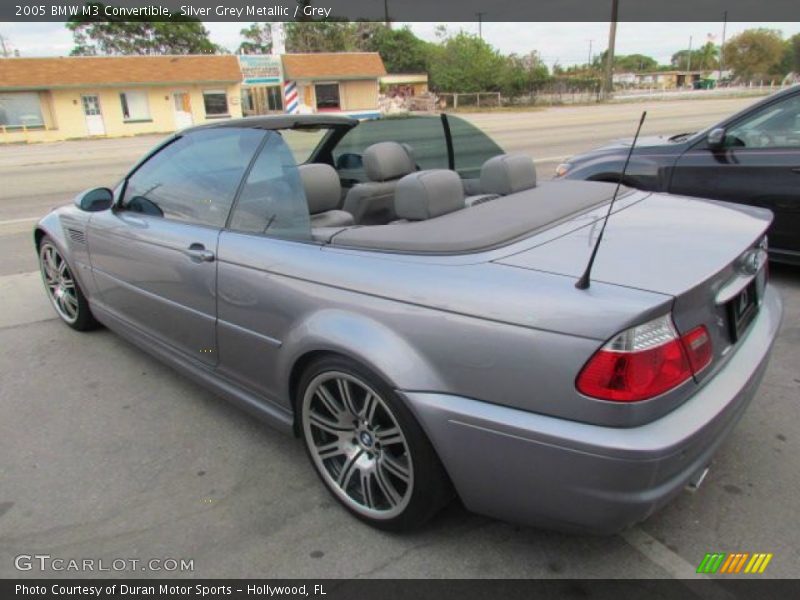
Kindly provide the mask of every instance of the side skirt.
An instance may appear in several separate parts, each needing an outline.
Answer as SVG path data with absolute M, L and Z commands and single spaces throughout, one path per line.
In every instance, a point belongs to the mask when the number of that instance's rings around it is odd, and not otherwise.
M 294 416 L 292 412 L 262 397 L 254 395 L 208 367 L 191 361 L 160 340 L 137 329 L 96 302 L 91 302 L 91 310 L 96 319 L 115 333 L 189 378 L 241 408 L 283 433 L 294 435 Z

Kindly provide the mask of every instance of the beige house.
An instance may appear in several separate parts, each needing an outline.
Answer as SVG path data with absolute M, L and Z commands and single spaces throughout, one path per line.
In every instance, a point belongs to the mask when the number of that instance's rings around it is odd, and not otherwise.
M 42 58 L 0 58 L 0 143 L 49 141 L 98 136 L 112 137 L 167 132 L 207 121 L 241 116 L 240 95 L 241 72 L 236 56 L 190 55 L 180 56 L 72 57 Z
M 366 118 L 378 116 L 379 79 L 387 74 L 379 53 L 364 52 L 342 53 L 283 54 L 282 59 L 285 93 L 286 112 L 312 113 L 325 112 L 334 112 L 347 114 L 360 118 Z M 292 101 L 295 97 L 296 90 L 296 105 Z

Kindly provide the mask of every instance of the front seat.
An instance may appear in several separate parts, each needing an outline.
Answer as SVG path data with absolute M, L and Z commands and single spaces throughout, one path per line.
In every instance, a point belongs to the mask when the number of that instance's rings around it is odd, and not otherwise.
M 342 209 L 353 215 L 356 223 L 370 225 L 388 223 L 396 218 L 394 210 L 394 194 L 398 179 L 417 170 L 414 160 L 407 149 L 397 142 L 382 142 L 369 146 L 363 153 L 363 164 L 368 182 L 356 184 L 348 192 Z
M 344 227 L 354 225 L 354 220 L 351 213 L 337 209 L 341 198 L 341 184 L 336 170 L 328 164 L 310 163 L 297 166 L 305 193 L 310 215 L 311 228 L 332 227 Z
M 455 172 L 448 170 L 427 170 L 412 173 L 400 179 L 395 190 L 394 205 L 396 214 L 401 220 L 396 222 L 422 221 L 451 213 L 465 208 L 465 203 L 463 185 L 459 176 Z
M 530 156 L 523 154 L 502 154 L 494 157 L 486 161 L 482 166 L 480 176 L 480 186 L 482 194 L 494 194 L 503 196 L 535 187 L 537 182 L 535 165 L 533 160 Z

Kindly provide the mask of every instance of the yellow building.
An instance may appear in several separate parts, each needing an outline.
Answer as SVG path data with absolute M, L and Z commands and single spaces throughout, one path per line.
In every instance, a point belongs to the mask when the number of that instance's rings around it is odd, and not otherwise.
M 285 111 L 291 113 L 306 113 L 333 112 L 342 113 L 359 118 L 372 118 L 378 116 L 379 78 L 386 75 L 386 70 L 379 54 L 366 52 L 283 54 L 282 60 L 285 97 Z
M 236 56 L 189 55 L 177 56 L 75 57 L 40 58 L 0 58 L 0 143 L 49 141 L 98 136 L 114 137 L 167 132 L 214 119 L 241 117 L 240 85 L 242 77 Z

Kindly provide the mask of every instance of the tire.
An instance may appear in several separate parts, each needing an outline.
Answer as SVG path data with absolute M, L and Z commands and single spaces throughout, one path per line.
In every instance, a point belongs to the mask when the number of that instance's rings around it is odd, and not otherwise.
M 74 329 L 80 331 L 85 331 L 97 328 L 99 324 L 92 314 L 87 300 L 60 249 L 49 236 L 44 236 L 39 242 L 39 266 L 46 292 L 52 305 L 62 322 Z
M 391 531 L 406 531 L 419 528 L 442 508 L 453 497 L 449 479 L 431 443 L 410 411 L 389 385 L 369 370 L 348 358 L 330 355 L 320 358 L 309 365 L 299 380 L 296 396 L 300 427 L 306 451 L 318 475 L 334 497 L 356 517 L 374 527 Z

